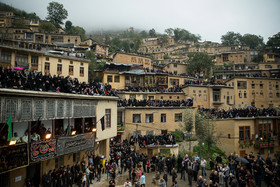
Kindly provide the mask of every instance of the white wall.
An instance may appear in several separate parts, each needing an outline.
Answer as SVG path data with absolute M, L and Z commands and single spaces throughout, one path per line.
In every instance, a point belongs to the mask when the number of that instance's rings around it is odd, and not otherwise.
M 22 137 L 24 134 L 27 129 L 28 131 L 28 122 L 14 122 L 13 125 L 13 133 L 17 132 L 19 137 Z
M 52 131 L 52 120 L 43 120 L 42 119 L 41 124 L 44 124 L 44 126 L 46 129 L 47 131 L 49 127 Z

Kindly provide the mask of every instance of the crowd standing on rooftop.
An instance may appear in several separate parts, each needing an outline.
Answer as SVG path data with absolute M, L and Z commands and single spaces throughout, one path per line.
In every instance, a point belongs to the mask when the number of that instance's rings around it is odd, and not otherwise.
M 280 116 L 280 109 L 278 108 L 263 108 L 263 109 L 252 107 L 248 107 L 246 108 L 236 108 L 227 110 L 221 109 L 210 109 L 202 108 L 198 109 L 199 112 L 205 114 L 208 118 L 213 119 L 224 119 L 242 117 L 251 117 L 270 116 Z
M 193 102 L 191 98 L 190 98 L 186 100 L 176 100 L 178 101 L 170 100 L 145 100 L 147 99 L 142 100 L 130 99 L 126 100 L 126 99 L 118 101 L 118 107 L 126 107 L 139 106 L 146 107 L 144 106 L 155 107 L 176 107 L 189 106 L 193 106 Z
M 29 72 L 25 70 L 20 71 L 16 71 L 9 68 L 4 68 L 0 67 L 0 88 L 9 88 L 25 90 L 41 91 L 52 92 L 57 92 L 77 94 L 88 95 L 116 96 L 118 96 L 109 84 L 104 84 L 101 82 L 95 82 L 93 81 L 88 84 L 84 82 L 80 83 L 78 79 L 69 77 L 70 76 L 64 77 L 59 75 L 55 75 L 51 76 L 50 74 L 44 75 L 40 72 L 33 71 Z

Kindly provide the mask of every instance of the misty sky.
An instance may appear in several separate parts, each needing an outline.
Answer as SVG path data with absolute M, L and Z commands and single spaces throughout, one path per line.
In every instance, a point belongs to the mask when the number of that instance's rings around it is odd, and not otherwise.
M 207 40 L 219 42 L 222 35 L 229 31 L 238 32 L 242 34 L 250 33 L 263 36 L 266 42 L 268 37 L 272 36 L 280 31 L 280 0 L 167 0 L 97 0 L 57 0 L 57 2 L 62 3 L 68 12 L 68 16 L 67 20 L 71 20 L 73 24 L 84 27 L 87 32 L 94 30 L 119 29 L 125 29 L 129 27 L 133 27 L 137 29 L 146 30 L 153 28 L 160 33 L 164 33 L 165 28 L 183 28 L 195 34 L 200 34 L 202 37 L 202 41 Z M 34 12 L 43 20 L 47 15 L 47 5 L 53 0 L 0 0 L 0 1 L 28 12 Z

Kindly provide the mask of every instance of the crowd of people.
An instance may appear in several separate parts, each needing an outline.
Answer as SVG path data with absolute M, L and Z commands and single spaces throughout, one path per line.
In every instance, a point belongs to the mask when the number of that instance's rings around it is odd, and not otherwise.
M 225 83 L 219 82 L 215 82 L 215 80 L 211 80 L 213 79 L 209 80 L 187 80 L 184 82 L 186 86 L 187 85 L 198 85 L 202 86 L 213 85 L 226 85 Z
M 236 154 L 231 153 L 227 158 L 218 154 L 215 159 L 199 157 L 198 153 L 191 156 L 187 154 L 183 156 L 167 155 L 159 153 L 150 157 L 142 153 L 138 153 L 132 148 L 135 142 L 142 146 L 145 140 L 147 144 L 153 144 L 152 141 L 163 139 L 171 142 L 159 142 L 163 144 L 172 143 L 173 137 L 169 134 L 164 136 L 141 136 L 131 137 L 129 141 L 126 139 L 122 141 L 115 139 L 110 141 L 110 154 L 107 161 L 103 156 L 94 155 L 90 151 L 87 158 L 83 158 L 72 165 L 62 166 L 59 168 L 45 172 L 42 178 L 43 187 L 70 187 L 75 185 L 81 187 L 87 187 L 91 184 L 97 185 L 101 181 L 101 177 L 108 182 L 109 187 L 115 187 L 117 183 L 116 178 L 121 175 L 120 181 L 127 178 L 122 186 L 127 187 L 139 187 L 152 186 L 152 183 L 157 186 L 164 187 L 170 186 L 175 187 L 179 186 L 179 182 L 185 186 L 212 187 L 228 186 L 237 187 L 273 186 L 279 186 L 280 182 L 280 157 L 272 160 L 269 155 L 265 160 L 260 154 L 254 155 L 252 152 L 244 157 L 240 157 Z M 25 186 L 30 187 L 39 182 L 35 177 L 31 179 L 27 178 L 25 181 Z M 146 174 L 153 176 L 152 180 L 147 183 L 146 178 Z
M 44 75 L 40 72 L 33 71 L 29 72 L 25 70 L 18 71 L 13 70 L 10 68 L 4 68 L 0 67 L 0 88 L 9 88 L 25 90 L 41 91 L 52 92 L 58 92 L 78 94 L 89 95 L 115 96 L 117 96 L 116 92 L 112 89 L 110 84 L 104 84 L 101 82 L 95 82 L 93 81 L 88 84 L 84 82 L 80 83 L 77 78 L 72 79 L 70 76 L 64 77 L 59 75 L 55 75 L 51 76 L 50 74 Z
M 170 92 L 175 93 L 173 92 L 177 93 L 182 92 L 182 86 L 174 86 L 176 87 L 167 88 L 169 89 L 162 87 L 129 87 L 126 89 L 118 90 L 118 92 L 155 92 L 168 93 L 172 93 Z
M 78 186 L 79 187 L 87 187 L 91 184 L 96 180 L 97 182 L 101 180 L 101 176 L 103 171 L 104 173 L 105 163 L 104 156 L 94 155 L 90 153 L 89 152 L 88 158 L 88 162 L 86 162 L 85 158 L 81 159 L 81 161 L 78 161 L 71 166 L 67 165 L 67 166 L 62 165 L 60 168 L 51 170 L 47 172 L 47 170 L 42 177 L 42 179 L 43 187 L 51 187 L 49 186 L 58 187 L 70 187 L 74 186 L 74 184 Z M 27 178 L 26 183 L 30 184 L 26 186 L 32 186 L 34 182 L 35 183 L 36 183 L 36 179 L 32 180 Z
M 146 107 L 144 106 L 155 107 L 176 107 L 189 106 L 193 106 L 193 100 L 190 98 L 186 99 L 188 100 L 176 100 L 178 101 L 172 100 L 156 100 L 158 99 L 152 100 L 145 100 L 147 99 L 142 100 L 130 99 L 126 100 L 126 99 L 118 101 L 118 107 L 126 107 L 139 106 Z
M 133 146 L 137 143 L 138 143 L 139 147 L 144 147 L 148 145 L 156 146 L 159 145 L 172 145 L 176 144 L 175 137 L 173 134 L 169 134 L 155 135 L 149 134 L 151 135 L 144 135 L 131 136 L 129 140 L 129 143 L 132 147 Z
M 136 137 L 132 137 L 129 141 L 125 140 L 122 142 L 113 141 L 111 144 L 111 152 L 110 156 L 111 162 L 106 170 L 108 174 L 107 176 L 112 177 L 110 170 L 113 164 L 118 174 L 128 171 L 128 176 L 124 186 L 129 187 L 133 185 L 138 186 L 150 185 L 143 183 L 142 178 L 143 173 L 155 173 L 152 181 L 154 184 L 163 187 L 169 186 L 178 187 L 178 180 L 186 181 L 186 186 L 211 187 L 229 186 L 234 187 L 240 186 L 241 187 L 261 186 L 265 184 L 268 186 L 279 186 L 280 182 L 280 158 L 273 160 L 271 160 L 269 155 L 265 160 L 260 154 L 255 155 L 251 152 L 248 156 L 247 153 L 244 157 L 240 157 L 236 154 L 231 153 L 228 157 L 223 159 L 219 153 L 214 161 L 209 158 L 200 158 L 196 153 L 192 157 L 187 154 L 184 157 L 172 155 L 164 155 L 158 154 L 149 159 L 147 155 L 137 153 L 130 148 Z M 141 139 L 136 139 L 136 141 L 140 142 L 144 141 Z M 206 172 L 206 168 L 210 169 L 210 172 Z
M 276 108 L 263 108 L 263 109 L 251 107 L 247 107 L 247 108 L 237 108 L 227 110 L 221 109 L 210 109 L 202 108 L 198 109 L 199 112 L 205 114 L 208 118 L 213 119 L 224 119 L 242 117 L 250 117 L 269 116 L 279 116 L 280 114 L 280 109 Z

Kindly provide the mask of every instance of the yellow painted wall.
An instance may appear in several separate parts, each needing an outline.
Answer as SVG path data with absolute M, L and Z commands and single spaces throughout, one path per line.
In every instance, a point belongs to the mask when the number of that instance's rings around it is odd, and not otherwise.
M 151 58 L 147 57 L 141 56 L 130 54 L 121 53 L 117 53 L 117 55 L 116 53 L 113 59 L 113 62 L 128 64 L 134 64 L 143 65 L 143 67 L 147 67 L 147 68 L 151 69 L 152 65 L 151 64 Z M 135 61 L 132 60 L 135 59 Z
M 104 72 L 103 77 L 102 83 L 103 81 L 103 83 L 107 83 L 111 85 L 113 89 L 124 89 L 125 87 L 125 75 L 123 75 L 116 73 Z M 112 82 L 108 82 L 108 76 L 112 76 Z M 115 76 L 119 76 L 119 82 L 116 82 L 115 80 Z
M 258 108 L 266 108 L 273 104 L 273 107 L 279 107 L 280 105 L 280 98 L 279 94 L 276 93 L 280 93 L 280 81 L 279 79 L 259 78 L 236 78 L 227 82 L 227 86 L 228 85 L 234 86 L 235 106 L 236 108 L 245 107 L 252 105 L 252 102 L 255 101 L 255 106 Z M 246 81 L 247 83 L 247 88 L 242 89 L 237 87 L 238 81 Z M 247 93 L 247 98 L 244 98 L 244 93 Z M 239 93 L 241 93 L 242 97 L 242 98 L 239 97 Z M 252 87 L 252 84 L 255 84 L 255 88 Z M 261 88 L 261 84 L 263 84 L 263 88 Z M 272 94 L 272 98 L 270 97 Z
M 126 107 L 125 110 L 125 132 L 123 133 L 123 137 L 126 138 L 130 138 L 130 137 L 137 128 L 136 124 L 138 124 L 138 130 L 140 130 L 142 135 L 146 135 L 146 131 L 154 131 L 154 134 L 158 134 L 157 135 L 161 134 L 161 130 L 168 130 L 168 132 L 172 132 L 176 130 L 177 129 L 181 129 L 180 122 L 175 122 L 175 114 L 183 113 L 184 107 Z M 141 114 L 141 123 L 133 123 L 133 114 Z M 145 122 L 146 114 L 153 114 L 153 118 L 154 122 L 152 123 L 147 123 Z M 161 122 L 161 114 L 166 114 L 166 122 Z
M 18 169 L 17 169 L 10 172 L 10 178 L 9 176 L 10 180 L 9 178 L 10 182 L 10 187 L 13 187 L 24 186 L 25 178 L 26 180 L 26 167 Z M 15 178 L 21 176 L 21 181 L 17 182 L 15 182 Z

